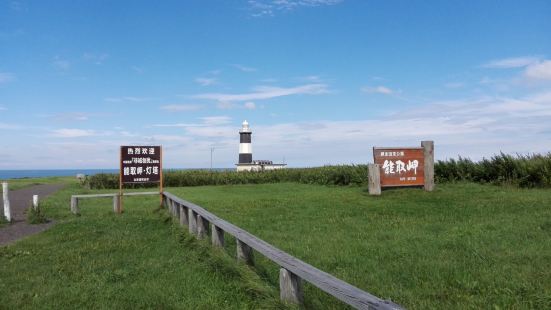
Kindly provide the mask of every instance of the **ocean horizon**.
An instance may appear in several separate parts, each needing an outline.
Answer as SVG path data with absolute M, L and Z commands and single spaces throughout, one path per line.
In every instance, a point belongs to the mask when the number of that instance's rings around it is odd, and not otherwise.
M 118 173 L 120 169 L 22 169 L 18 170 L 0 170 L 0 179 L 4 180 L 11 179 L 32 178 L 53 177 L 72 176 L 76 177 L 77 174 L 93 175 L 101 173 Z M 185 170 L 207 170 L 211 168 L 170 168 L 168 169 L 163 169 L 164 171 Z M 228 170 L 234 170 L 229 168 L 213 168 L 213 170 L 219 171 Z

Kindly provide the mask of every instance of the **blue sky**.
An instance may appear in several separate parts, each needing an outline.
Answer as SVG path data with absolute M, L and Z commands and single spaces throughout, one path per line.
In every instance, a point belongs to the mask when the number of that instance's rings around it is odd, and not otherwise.
M 248 120 L 253 131 L 253 158 L 287 162 L 291 167 L 372 162 L 372 146 L 418 146 L 421 140 L 435 140 L 437 159 L 461 156 L 477 159 L 499 153 L 549 152 L 551 146 L 551 1 L 377 1 L 327 0 L 177 1 L 16 1 L 0 1 L 0 137 L 2 141 L 0 169 L 116 168 L 120 144 L 155 144 L 164 146 L 165 167 L 210 167 L 210 147 L 214 147 L 214 167 L 233 167 L 238 153 L 238 131 L 243 120 Z

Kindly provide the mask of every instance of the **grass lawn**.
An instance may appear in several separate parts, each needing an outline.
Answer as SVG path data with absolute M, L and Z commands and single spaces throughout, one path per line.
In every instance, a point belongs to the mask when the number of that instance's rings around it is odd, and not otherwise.
M 33 178 L 22 178 L 14 179 L 2 180 L 2 182 L 8 182 L 10 191 L 19 189 L 30 186 L 43 184 L 66 183 L 70 184 L 73 183 L 79 183 L 74 176 L 64 176 L 62 177 L 55 177 Z
M 113 215 L 111 199 L 97 199 L 83 200 L 80 205 L 83 216 L 75 217 L 69 213 L 69 198 L 72 193 L 86 193 L 74 182 L 70 186 L 47 199 L 41 205 L 48 217 L 56 219 L 59 223 L 48 231 L 28 238 L 6 247 L 0 247 L 0 308 L 13 309 L 33 309 L 37 308 L 54 309 L 129 309 L 144 308 L 167 309 L 232 309 L 285 308 L 279 301 L 278 291 L 260 278 L 257 274 L 221 251 L 215 251 L 204 242 L 198 242 L 172 222 L 165 211 L 155 211 L 159 203 L 158 197 L 139 197 L 125 198 L 125 214 Z
M 453 184 L 439 185 L 433 194 L 417 189 L 388 190 L 380 197 L 368 196 L 365 189 L 357 187 L 335 187 L 295 184 L 267 184 L 257 185 L 189 187 L 167 189 L 172 193 L 203 206 L 212 212 L 299 258 L 354 285 L 380 297 L 389 298 L 410 309 L 522 308 L 551 309 L 551 190 L 532 190 L 472 184 Z M 315 288 L 305 286 L 306 307 L 331 309 L 344 307 L 339 301 Z M 277 287 L 277 267 L 257 254 L 258 270 L 272 286 Z

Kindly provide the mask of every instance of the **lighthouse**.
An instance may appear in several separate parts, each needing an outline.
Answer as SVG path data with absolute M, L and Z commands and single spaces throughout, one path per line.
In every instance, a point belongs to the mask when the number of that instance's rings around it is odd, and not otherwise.
M 237 171 L 257 171 L 272 170 L 284 168 L 287 164 L 275 164 L 269 160 L 252 160 L 252 151 L 251 140 L 252 132 L 249 126 L 249 124 L 246 120 L 242 123 L 242 127 L 239 133 L 240 137 L 239 152 L 239 160 L 237 164 Z
M 240 136 L 239 155 L 239 159 L 238 164 L 248 164 L 252 163 L 252 155 L 251 138 L 252 132 L 249 127 L 249 123 L 245 120 L 242 124 L 242 128 L 239 132 Z

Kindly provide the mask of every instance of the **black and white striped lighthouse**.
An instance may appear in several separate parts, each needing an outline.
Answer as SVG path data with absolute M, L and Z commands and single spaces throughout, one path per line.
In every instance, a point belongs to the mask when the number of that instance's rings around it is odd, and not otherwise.
M 252 132 L 249 127 L 249 123 L 245 120 L 242 124 L 242 128 L 239 132 L 240 136 L 239 155 L 239 164 L 248 164 L 252 163 L 252 155 L 251 138 Z

